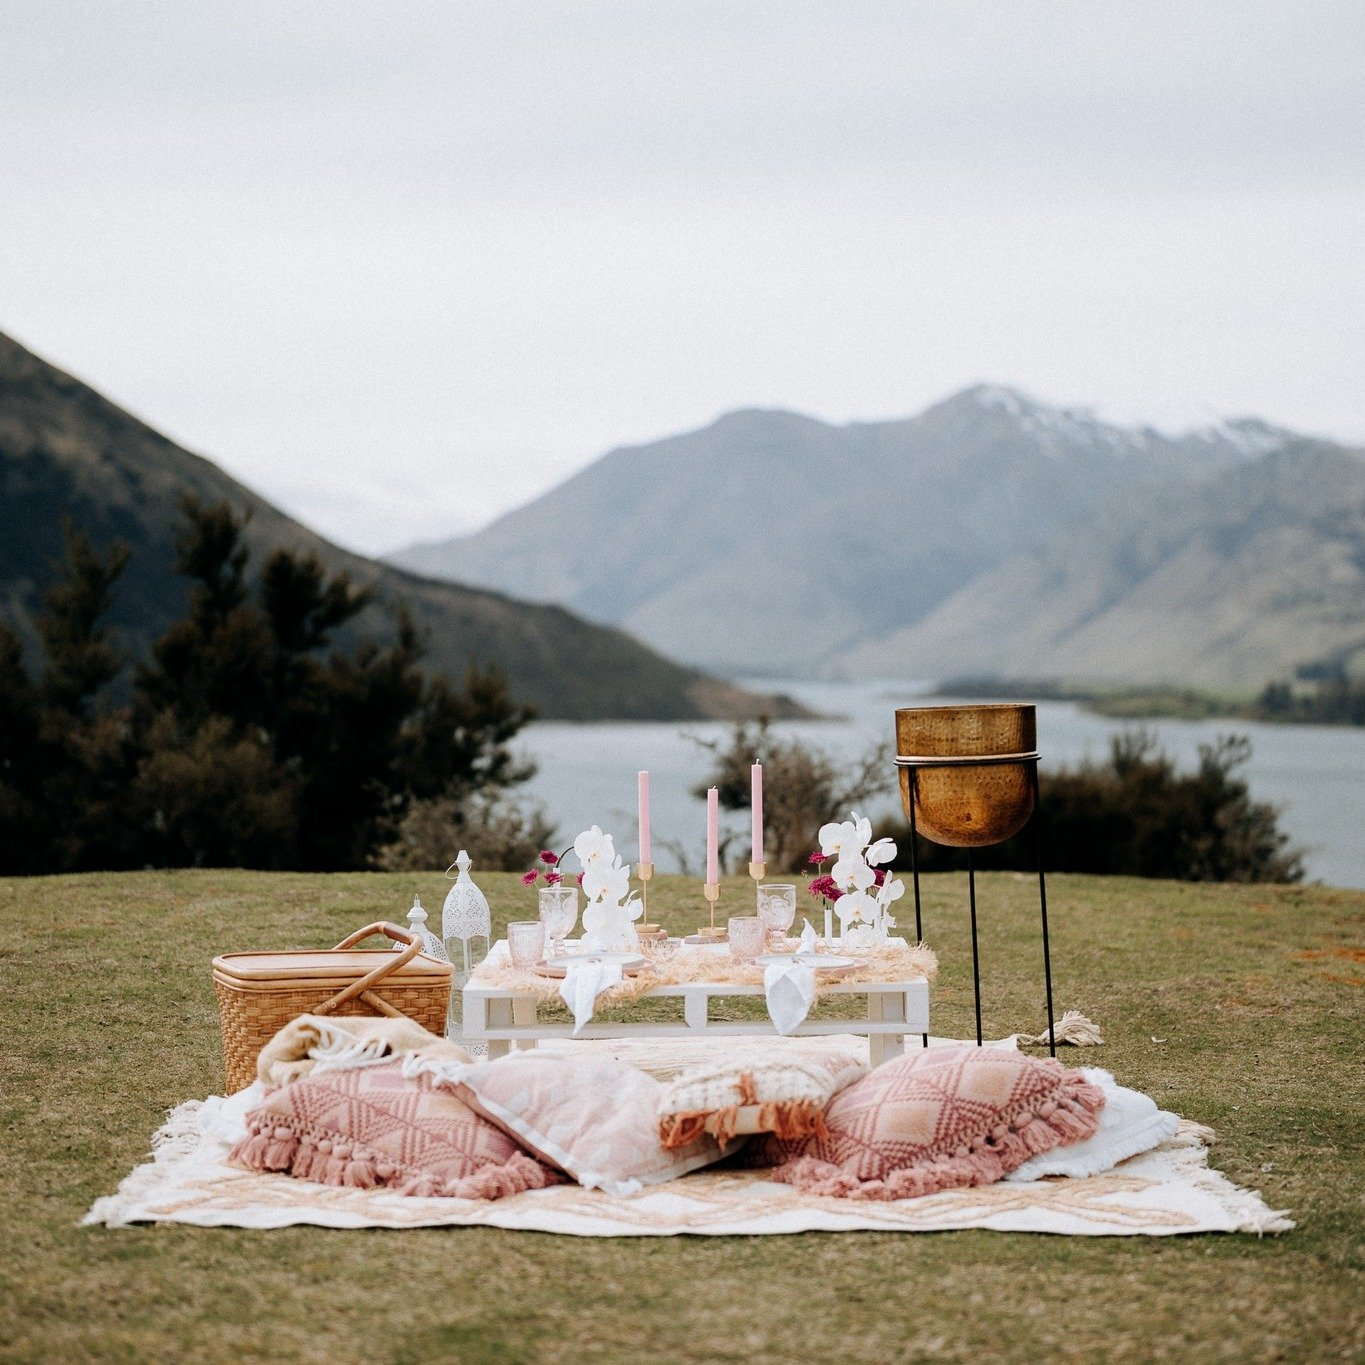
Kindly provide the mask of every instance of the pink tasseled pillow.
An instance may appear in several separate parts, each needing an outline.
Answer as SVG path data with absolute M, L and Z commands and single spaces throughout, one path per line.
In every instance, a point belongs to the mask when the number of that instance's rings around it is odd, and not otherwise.
M 997 1181 L 1031 1157 L 1094 1135 L 1104 1101 L 1102 1090 L 1056 1061 L 1005 1049 L 951 1046 L 914 1051 L 882 1065 L 832 1098 L 825 1112 L 827 1135 L 798 1140 L 762 1139 L 745 1164 L 775 1165 L 773 1177 L 809 1193 L 873 1200 L 892 1200 Z
M 478 1114 L 450 1091 L 432 1087 L 427 1078 L 404 1079 L 399 1061 L 391 1065 L 313 1073 L 271 1092 L 260 1106 L 246 1115 L 247 1136 L 235 1146 L 228 1160 L 254 1170 L 285 1173 L 326 1184 L 363 1188 L 385 1185 L 398 1194 L 492 1199 L 561 1182 L 562 1177 L 523 1151 L 505 1132 Z

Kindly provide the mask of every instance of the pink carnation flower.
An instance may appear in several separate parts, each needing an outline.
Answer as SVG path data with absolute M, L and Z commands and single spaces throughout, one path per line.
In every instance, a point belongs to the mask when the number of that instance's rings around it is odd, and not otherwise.
M 530 870 L 522 875 L 521 880 L 523 885 L 527 886 L 531 886 L 535 884 L 539 876 L 538 872 L 534 870 Z
M 545 873 L 545 879 L 548 885 L 557 885 L 561 883 L 562 879 L 562 874 L 556 871 Z
M 814 897 L 836 901 L 842 894 L 832 876 L 827 874 L 812 880 L 808 886 L 809 893 Z
M 811 853 L 807 860 L 809 864 L 818 865 L 825 861 L 826 855 L 817 849 Z
M 581 871 L 578 875 L 577 873 L 575 880 L 577 885 L 581 886 L 584 879 L 584 875 Z
M 885 883 L 887 874 L 885 868 L 877 868 L 874 873 L 874 882 L 876 886 L 881 887 Z
M 559 860 L 558 855 L 552 851 L 546 850 L 540 852 L 539 859 L 542 863 L 552 866 L 556 865 Z

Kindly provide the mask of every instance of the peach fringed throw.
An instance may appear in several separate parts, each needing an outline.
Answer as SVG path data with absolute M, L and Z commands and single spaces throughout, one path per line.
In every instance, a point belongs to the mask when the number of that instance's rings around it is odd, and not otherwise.
M 405 1079 L 401 1062 L 384 1065 L 312 1073 L 277 1089 L 245 1117 L 247 1133 L 230 1151 L 228 1162 L 260 1172 L 280 1172 L 328 1185 L 364 1189 L 386 1186 L 399 1195 L 494 1199 L 556 1184 L 563 1178 L 521 1150 L 514 1140 L 447 1090 L 432 1085 L 426 1078 Z
M 710 982 L 763 987 L 764 968 L 735 962 L 724 953 L 687 946 L 671 962 L 650 964 L 636 975 L 630 975 L 598 997 L 598 1009 L 637 1000 L 658 986 Z M 839 984 L 900 981 L 921 978 L 933 982 L 937 974 L 937 958 L 933 951 L 923 944 L 909 945 L 894 942 L 860 959 L 856 968 L 836 978 Z M 557 1000 L 560 980 L 512 967 L 504 958 L 488 959 L 474 971 L 471 980 L 478 985 L 515 990 L 536 996 L 541 1004 Z M 817 974 L 817 1000 L 820 982 Z
M 835 1096 L 825 1110 L 826 1134 L 799 1141 L 764 1138 L 746 1152 L 746 1164 L 777 1166 L 772 1178 L 811 1194 L 869 1200 L 894 1200 L 994 1182 L 1035 1156 L 1094 1135 L 1105 1099 L 1101 1089 L 1058 1062 L 1003 1049 L 957 1046 L 915 1051 L 883 1065 Z

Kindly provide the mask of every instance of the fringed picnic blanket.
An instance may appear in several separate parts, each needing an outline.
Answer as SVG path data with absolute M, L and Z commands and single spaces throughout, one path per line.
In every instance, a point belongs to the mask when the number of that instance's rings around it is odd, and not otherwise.
M 1240 1189 L 1206 1164 L 1207 1129 L 1185 1122 L 1168 1141 L 1101 1174 L 954 1190 L 918 1198 L 876 1204 L 810 1195 L 766 1179 L 764 1172 L 710 1168 L 626 1198 L 567 1184 L 492 1201 L 398 1196 L 384 1189 L 358 1190 L 322 1185 L 287 1176 L 246 1171 L 226 1165 L 227 1152 L 244 1133 L 244 1116 L 262 1094 L 259 1083 L 236 1096 L 187 1102 L 177 1107 L 153 1139 L 153 1159 L 131 1172 L 114 1195 L 98 1200 L 83 1221 L 115 1227 L 144 1221 L 267 1229 L 303 1224 L 337 1228 L 479 1226 L 590 1236 L 743 1235 L 862 1230 L 921 1232 L 969 1228 L 1076 1235 L 1164 1236 L 1205 1232 L 1276 1233 L 1294 1227 L 1285 1214 L 1271 1210 L 1256 1192 Z M 663 1075 L 688 1064 L 675 1039 L 561 1043 L 561 1048 L 606 1050 Z M 727 1041 L 705 1040 L 710 1057 Z M 775 1050 L 797 1040 L 766 1039 Z M 838 1039 L 839 1046 L 859 1046 L 858 1040 Z

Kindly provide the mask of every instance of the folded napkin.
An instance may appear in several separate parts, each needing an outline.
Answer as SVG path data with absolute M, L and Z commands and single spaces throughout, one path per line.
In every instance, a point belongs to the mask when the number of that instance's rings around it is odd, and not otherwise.
M 816 992 L 815 972 L 812 968 L 798 961 L 794 954 L 784 961 L 770 965 L 765 969 L 764 980 L 766 1001 L 769 1014 L 778 1033 L 784 1035 L 792 1033 L 805 1019 L 814 1003 Z M 805 919 L 798 952 L 813 951 L 818 937 L 809 922 Z
M 601 993 L 621 983 L 624 974 L 619 962 L 585 961 L 569 965 L 559 988 L 559 994 L 573 1014 L 575 1036 L 590 1021 L 594 1013 L 596 1000 Z

